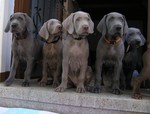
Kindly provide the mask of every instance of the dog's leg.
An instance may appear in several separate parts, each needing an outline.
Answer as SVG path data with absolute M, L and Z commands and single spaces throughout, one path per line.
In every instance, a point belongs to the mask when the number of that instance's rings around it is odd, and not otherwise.
M 144 77 L 140 76 L 138 77 L 134 77 L 133 80 L 134 81 L 133 86 L 133 93 L 132 98 L 138 99 L 142 99 L 142 95 L 140 93 L 140 87 L 143 80 L 141 79 Z
M 119 89 L 120 79 L 120 75 L 122 67 L 122 61 L 117 60 L 119 61 L 117 62 L 116 63 L 114 67 L 114 76 L 112 82 L 113 80 L 112 85 L 113 83 L 112 88 L 112 92 L 113 94 L 117 94 L 117 95 L 121 94 L 121 90 Z
M 78 80 L 76 92 L 80 93 L 84 93 L 85 91 L 84 83 L 85 79 L 85 74 L 87 67 L 87 63 L 88 62 L 84 61 L 81 67 L 79 77 L 78 75 Z
M 22 84 L 22 86 L 27 87 L 25 86 L 29 86 L 30 80 L 31 75 L 33 67 L 33 61 L 34 61 L 33 57 L 29 57 L 31 58 L 27 60 L 27 67 L 24 74 L 25 76 L 24 75 L 24 80 Z
M 133 83 L 133 93 L 132 98 L 138 99 L 142 99 L 142 95 L 140 93 L 140 88 L 141 84 L 144 80 L 148 79 L 149 75 L 149 67 L 144 67 L 141 72 L 139 76 L 135 77 L 134 76 Z
M 132 74 L 134 70 L 135 69 L 130 69 L 127 74 L 126 77 L 126 89 L 131 90 L 132 89 L 131 84 L 132 78 Z
M 93 87 L 92 92 L 96 93 L 100 93 L 101 91 L 101 83 L 102 77 L 101 79 L 102 67 L 102 59 L 97 59 L 96 62 L 96 69 L 95 82 L 94 89 Z
M 39 83 L 40 86 L 46 86 L 47 82 L 48 75 L 47 77 L 48 73 L 47 74 L 48 70 L 48 63 L 44 60 L 46 60 L 44 57 L 43 62 L 43 67 L 42 76 L 43 74 L 41 81 Z
M 63 69 L 62 74 L 62 80 L 60 86 L 55 89 L 55 91 L 60 92 L 64 92 L 67 87 L 68 79 L 69 63 L 68 64 L 69 59 L 67 55 L 64 59 L 63 57 L 62 68 L 63 68 L 62 71 Z
M 54 78 L 52 86 L 53 87 L 55 88 L 58 87 L 60 83 L 59 80 L 60 82 L 59 78 L 60 80 L 61 70 L 61 60 L 59 60 L 57 64 L 57 68 L 55 72 L 54 71 L 54 76 L 53 80 Z
M 9 76 L 5 82 L 6 87 L 7 86 L 10 86 L 13 82 L 15 78 L 17 67 L 18 67 L 19 59 L 15 54 L 13 54 L 11 67 Z

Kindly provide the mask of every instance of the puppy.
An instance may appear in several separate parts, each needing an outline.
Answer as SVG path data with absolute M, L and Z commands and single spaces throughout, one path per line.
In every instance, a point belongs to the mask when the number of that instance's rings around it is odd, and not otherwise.
M 42 80 L 38 83 L 42 86 L 45 86 L 47 82 L 48 74 L 48 68 L 50 73 L 50 74 L 53 78 L 53 82 L 52 86 L 55 87 L 57 87 L 59 85 L 61 72 L 62 55 L 62 43 L 61 39 L 62 27 L 61 22 L 55 19 L 51 19 L 44 23 L 44 24 L 40 30 L 39 33 L 40 36 L 46 40 L 46 43 L 44 44 L 43 51 L 43 75 Z
M 113 88 L 112 89 L 112 93 L 115 94 L 121 94 L 121 92 L 119 87 L 120 79 L 120 75 L 122 67 L 122 62 L 124 55 L 124 43 L 122 39 L 127 32 L 128 28 L 128 26 L 125 17 L 121 14 L 116 12 L 112 12 L 104 16 L 97 26 L 97 30 L 101 33 L 102 33 L 102 37 L 101 37 L 97 46 L 96 55 L 96 63 L 95 69 L 96 67 L 96 72 L 95 85 L 92 91 L 96 93 L 102 92 L 101 91 L 102 72 L 102 69 L 106 71 L 106 74 L 104 71 L 103 76 L 103 82 L 105 86 Z M 103 69 L 105 68 L 113 68 L 109 71 L 112 71 L 110 74 L 107 69 Z
M 136 70 L 139 72 L 141 71 L 143 65 L 142 64 L 142 47 L 145 43 L 145 39 L 144 36 L 143 36 L 138 28 L 129 28 L 127 33 L 125 41 L 126 41 L 127 45 L 125 49 L 126 51 L 125 50 L 125 55 L 123 61 L 123 70 L 125 75 L 126 83 L 126 89 L 130 89 L 132 88 L 131 85 L 132 75 L 135 69 Z
M 88 41 L 86 37 L 88 35 L 93 33 L 94 23 L 93 23 L 89 14 L 81 11 L 80 11 L 73 13 L 64 20 L 62 24 L 64 29 L 65 33 L 63 36 L 63 52 L 62 71 L 62 80 L 60 86 L 57 88 L 56 89 L 57 92 L 63 92 L 67 88 L 68 78 L 74 83 L 76 87 L 77 87 L 76 92 L 82 93 L 85 92 L 85 82 L 89 82 L 86 80 L 91 79 L 88 77 L 91 77 L 89 71 L 88 63 L 89 49 Z
M 25 13 L 19 12 L 17 12 L 10 16 L 10 18 L 5 29 L 5 32 L 11 32 L 13 36 L 12 47 L 12 62 L 9 76 L 5 82 L 6 87 L 7 86 L 10 86 L 13 82 L 15 78 L 16 72 L 18 66 L 19 60 L 25 60 L 27 63 L 27 65 L 24 76 L 24 80 L 22 84 L 24 86 L 29 86 L 30 79 L 32 70 L 34 65 L 35 60 L 41 60 L 42 58 L 41 56 L 43 44 L 41 41 L 36 38 L 34 33 L 35 29 L 32 19 Z

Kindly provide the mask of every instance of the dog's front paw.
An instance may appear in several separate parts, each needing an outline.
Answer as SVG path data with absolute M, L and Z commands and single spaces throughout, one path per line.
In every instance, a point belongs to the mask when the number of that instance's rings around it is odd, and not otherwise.
M 89 91 L 93 93 L 101 93 L 101 87 L 99 86 L 95 86 L 97 85 L 94 86 L 89 88 L 88 91 Z
M 134 93 L 132 96 L 132 98 L 137 99 L 142 99 L 142 95 L 139 93 Z
M 64 92 L 66 89 L 66 87 L 62 85 L 61 85 L 54 90 L 57 92 Z
M 52 87 L 55 88 L 59 86 L 61 84 L 58 82 L 53 82 Z
M 43 87 L 47 85 L 47 81 L 41 81 L 40 80 L 39 85 Z
M 122 94 L 121 90 L 117 88 L 116 88 L 112 90 L 112 93 L 118 95 Z
M 76 92 L 79 93 L 85 93 L 86 91 L 84 87 L 79 86 L 78 88 L 77 86 Z
M 30 84 L 29 81 L 23 81 L 22 84 L 23 87 L 29 87 Z
M 13 83 L 14 79 L 8 79 L 4 82 L 5 84 L 5 86 L 9 86 Z

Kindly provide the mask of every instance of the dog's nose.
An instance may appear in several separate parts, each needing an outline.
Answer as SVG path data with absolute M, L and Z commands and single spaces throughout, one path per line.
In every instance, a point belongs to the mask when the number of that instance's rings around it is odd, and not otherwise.
M 62 26 L 58 26 L 58 29 L 61 30 L 62 30 Z
M 140 41 L 138 39 L 136 42 L 136 45 L 140 45 Z
M 17 26 L 16 22 L 15 24 L 14 22 L 11 26 L 13 27 L 11 28 L 16 28 Z
M 116 28 L 117 31 L 120 31 L 121 29 L 120 25 L 119 27 L 118 25 Z
M 84 25 L 83 28 L 84 30 L 88 30 L 90 28 L 86 25 Z

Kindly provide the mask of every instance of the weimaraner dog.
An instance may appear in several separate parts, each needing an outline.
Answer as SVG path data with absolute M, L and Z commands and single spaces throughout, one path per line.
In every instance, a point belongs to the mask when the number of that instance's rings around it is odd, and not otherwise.
M 85 12 L 79 11 L 74 13 L 73 13 L 64 20 L 62 24 L 65 31 L 66 31 L 65 35 L 63 35 L 63 52 L 62 71 L 62 79 L 61 83 L 59 87 L 57 87 L 55 91 L 59 92 L 63 92 L 67 88 L 68 78 L 74 83 L 76 87 L 77 87 L 76 92 L 82 93 L 85 92 L 85 86 L 84 84 L 90 79 L 90 75 L 89 71 L 90 67 L 88 67 L 89 46 L 86 36 L 93 33 L 94 23 L 93 23 L 89 14 Z
M 61 22 L 56 19 L 51 19 L 44 23 L 44 24 L 40 30 L 39 33 L 40 36 L 43 37 L 46 41 L 43 48 L 43 75 L 42 80 L 38 83 L 42 86 L 44 86 L 47 84 L 48 72 L 48 68 L 49 70 L 50 74 L 53 78 L 53 82 L 52 86 L 55 87 L 57 87 L 60 83 L 61 68 L 62 60 L 62 42 L 61 38 L 62 28 Z
M 120 94 L 121 92 L 119 88 L 120 79 L 120 75 L 122 67 L 122 61 L 124 54 L 124 43 L 122 39 L 127 32 L 128 28 L 125 17 L 121 14 L 116 12 L 111 12 L 103 17 L 101 21 L 99 23 L 97 27 L 97 29 L 101 34 L 102 32 L 102 37 L 101 37 L 97 46 L 96 55 L 96 72 L 95 85 L 92 91 L 96 93 L 102 92 L 101 91 L 102 72 L 102 70 L 103 66 L 108 69 L 103 69 L 104 70 L 107 72 L 108 71 L 109 67 L 113 68 L 112 72 L 110 73 L 103 73 L 103 79 L 104 85 L 108 87 L 112 87 L 112 93 L 116 94 Z
M 132 87 L 131 88 L 132 75 L 135 69 L 136 70 L 139 72 L 141 71 L 143 65 L 142 64 L 142 47 L 145 43 L 145 39 L 143 35 L 142 35 L 140 30 L 137 28 L 136 28 L 130 27 L 132 28 L 128 28 L 128 31 L 126 35 L 126 40 L 125 38 L 127 46 L 125 44 L 126 50 L 125 55 L 123 61 L 123 70 L 125 75 L 126 81 L 126 87 L 127 89 L 131 89 Z
M 37 60 L 41 59 L 41 55 L 40 53 L 42 50 L 42 43 L 37 39 L 33 37 L 35 37 L 34 34 L 35 29 L 34 26 L 32 19 L 25 13 L 17 12 L 10 16 L 10 18 L 5 29 L 5 32 L 9 32 L 9 31 L 13 34 L 12 51 L 12 62 L 9 76 L 5 82 L 6 87 L 7 86 L 10 86 L 13 82 L 15 78 L 17 68 L 18 64 L 21 59 L 26 61 L 27 62 L 27 66 L 25 72 L 24 80 L 22 84 L 24 86 L 29 86 L 30 78 L 33 66 L 34 61 Z

